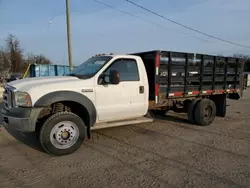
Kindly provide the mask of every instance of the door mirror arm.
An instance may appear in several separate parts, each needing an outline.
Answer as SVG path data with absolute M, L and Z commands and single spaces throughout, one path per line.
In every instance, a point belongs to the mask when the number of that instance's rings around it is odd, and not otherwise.
M 105 81 L 105 77 L 109 76 L 107 75 L 103 73 L 103 74 L 100 75 L 98 79 L 98 84 L 100 85 L 104 85 L 108 83 Z

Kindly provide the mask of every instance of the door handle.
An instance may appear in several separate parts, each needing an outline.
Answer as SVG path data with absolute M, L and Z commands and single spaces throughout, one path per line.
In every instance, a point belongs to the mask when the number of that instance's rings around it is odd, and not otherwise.
M 139 92 L 140 94 L 144 93 L 144 86 L 139 86 Z

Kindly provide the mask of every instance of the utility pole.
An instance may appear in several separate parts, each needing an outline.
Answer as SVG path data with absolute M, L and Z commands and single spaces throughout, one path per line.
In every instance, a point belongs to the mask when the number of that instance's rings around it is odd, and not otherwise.
M 72 56 L 71 45 L 71 41 L 70 26 L 70 15 L 69 4 L 69 0 L 66 0 L 66 11 L 67 27 L 67 36 L 68 50 L 68 54 L 69 66 L 71 72 L 72 70 Z

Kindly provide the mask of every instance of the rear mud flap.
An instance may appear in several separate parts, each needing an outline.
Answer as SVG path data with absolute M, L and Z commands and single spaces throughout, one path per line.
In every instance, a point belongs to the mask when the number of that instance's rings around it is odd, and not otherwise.
M 239 93 L 232 93 L 228 94 L 227 98 L 234 100 L 239 100 L 240 98 L 240 97 Z

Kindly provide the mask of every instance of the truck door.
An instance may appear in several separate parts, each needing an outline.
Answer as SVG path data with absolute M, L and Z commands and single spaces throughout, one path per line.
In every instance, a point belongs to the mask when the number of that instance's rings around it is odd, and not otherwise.
M 118 59 L 113 62 L 109 68 L 104 71 L 105 74 L 108 75 L 110 70 L 115 70 L 119 72 L 120 76 L 120 83 L 117 85 L 107 84 L 105 85 L 97 85 L 96 92 L 96 103 L 98 118 L 99 121 L 109 121 L 127 119 L 135 117 L 142 116 L 145 114 L 145 98 L 144 83 L 143 79 L 140 79 L 140 75 L 137 63 L 135 59 L 131 59 L 125 58 L 127 59 Z M 108 76 L 105 79 L 107 83 L 109 82 Z

